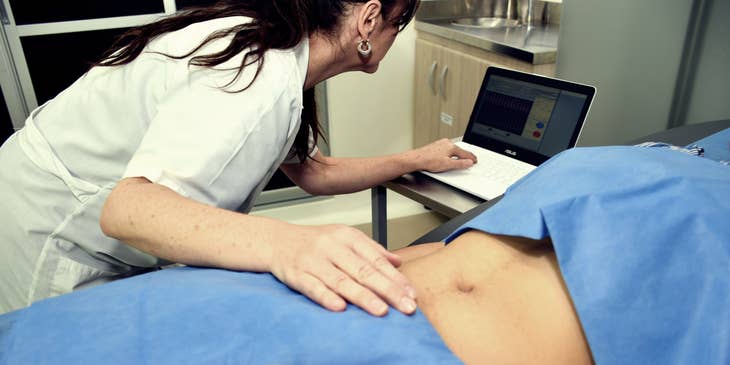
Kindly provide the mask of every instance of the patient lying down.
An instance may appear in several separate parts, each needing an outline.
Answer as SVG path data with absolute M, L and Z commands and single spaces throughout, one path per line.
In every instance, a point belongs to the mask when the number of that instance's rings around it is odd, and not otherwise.
M 404 254 L 416 257 L 401 268 L 414 283 L 419 294 L 418 305 L 451 350 L 466 363 L 537 363 L 541 364 L 628 363 L 725 363 L 730 356 L 730 229 L 726 221 L 730 210 L 730 167 L 713 161 L 665 149 L 627 147 L 575 149 L 553 159 L 511 187 L 500 202 L 466 224 L 449 237 L 450 244 L 441 250 L 440 244 L 409 247 Z
M 352 306 L 342 313 L 328 312 L 266 274 L 241 273 L 207 269 L 184 268 L 163 270 L 44 301 L 0 317 L 0 363 L 179 363 L 359 363 L 476 364 L 533 363 L 538 364 L 725 363 L 730 356 L 730 271 L 730 226 L 726 221 L 730 206 L 730 167 L 675 151 L 630 147 L 573 149 L 552 159 L 510 188 L 501 201 L 453 233 L 445 242 L 412 246 L 398 252 L 406 259 L 400 269 L 417 286 L 419 311 L 410 317 L 394 311 L 379 319 Z

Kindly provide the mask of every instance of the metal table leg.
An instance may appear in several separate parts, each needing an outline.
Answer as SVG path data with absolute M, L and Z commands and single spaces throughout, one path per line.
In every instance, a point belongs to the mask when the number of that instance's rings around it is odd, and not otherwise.
M 379 185 L 371 188 L 371 197 L 372 201 L 371 205 L 372 211 L 372 236 L 374 240 L 382 245 L 387 249 L 387 189 L 383 186 Z

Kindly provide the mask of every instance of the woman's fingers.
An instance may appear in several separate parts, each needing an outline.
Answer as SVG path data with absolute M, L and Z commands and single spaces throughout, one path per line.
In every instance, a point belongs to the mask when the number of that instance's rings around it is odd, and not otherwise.
M 372 265 L 389 280 L 393 282 L 401 288 L 405 289 L 405 294 L 412 299 L 416 298 L 415 290 L 406 276 L 396 269 L 394 260 L 397 260 L 397 265 L 400 266 L 401 260 L 398 255 L 388 251 L 384 247 L 372 241 L 368 244 L 363 244 L 353 245 L 352 248 L 357 254 Z
M 403 261 L 400 255 L 395 253 L 391 252 L 379 245 L 378 245 L 382 250 L 383 253 L 391 264 L 395 267 L 400 267 Z
M 351 227 L 343 226 L 320 226 L 308 228 L 301 241 L 290 241 L 280 246 L 272 257 L 271 272 L 285 284 L 300 292 L 329 310 L 339 311 L 344 309 L 347 301 L 376 316 L 385 315 L 390 305 L 406 314 L 412 314 L 416 310 L 415 291 L 407 278 L 394 267 L 402 262 L 399 256 L 388 251 L 359 231 Z
M 441 171 L 445 171 L 457 169 L 465 169 L 473 166 L 475 162 L 473 160 L 465 158 L 453 158 L 449 161 L 446 161 L 443 167 L 442 167 Z
M 293 289 L 298 291 L 323 307 L 332 311 L 343 311 L 346 307 L 347 303 L 341 297 L 331 290 L 318 278 L 308 273 L 301 273 L 297 279 L 287 284 L 289 286 Z
M 415 291 L 405 276 L 393 267 L 386 256 L 373 247 L 367 247 L 369 243 L 363 242 L 343 246 L 341 250 L 334 250 L 330 257 L 334 265 L 355 282 L 359 286 L 346 288 L 353 291 L 348 293 L 337 291 L 342 294 L 351 302 L 372 313 L 368 308 L 375 307 L 380 302 L 384 307 L 386 303 L 404 313 L 411 314 L 416 310 Z
M 461 148 L 448 139 L 442 139 L 420 148 L 423 152 L 422 156 L 426 162 L 425 170 L 432 172 L 441 172 L 456 169 L 462 169 L 470 167 L 477 162 L 476 156 L 472 153 Z
M 338 257 L 331 261 L 323 260 L 302 272 L 296 274 L 287 284 L 292 288 L 300 292 L 325 308 L 332 311 L 341 311 L 345 309 L 347 301 L 376 316 L 384 316 L 388 310 L 388 303 L 405 313 L 409 314 L 415 311 L 415 303 L 412 298 L 408 297 L 409 303 L 403 303 L 403 289 L 389 282 L 382 273 L 377 272 L 376 268 L 354 254 L 350 252 L 351 257 Z M 349 269 L 342 269 L 334 263 L 338 262 Z M 359 267 L 361 271 L 357 273 L 352 267 Z M 383 299 L 389 295 L 397 299 Z
M 357 282 L 347 273 L 334 266 L 318 268 L 317 275 L 322 281 L 335 295 L 339 295 L 349 302 L 376 316 L 382 316 L 386 314 L 388 310 L 387 304 L 374 293 L 361 285 Z
M 477 157 L 473 153 L 463 149 L 456 145 L 454 145 L 454 148 L 452 152 L 452 156 L 454 156 L 461 160 L 469 160 L 473 163 L 477 163 Z

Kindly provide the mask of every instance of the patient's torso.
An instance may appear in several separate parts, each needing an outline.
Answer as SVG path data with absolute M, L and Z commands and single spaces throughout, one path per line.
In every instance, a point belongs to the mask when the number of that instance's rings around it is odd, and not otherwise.
M 504 236 L 491 236 L 474 230 L 461 235 L 447 247 L 427 256 L 405 263 L 401 269 L 412 281 L 418 292 L 418 305 L 453 352 L 467 363 L 521 364 L 526 363 L 553 364 L 582 364 L 591 363 L 590 353 L 560 274 L 551 246 Z

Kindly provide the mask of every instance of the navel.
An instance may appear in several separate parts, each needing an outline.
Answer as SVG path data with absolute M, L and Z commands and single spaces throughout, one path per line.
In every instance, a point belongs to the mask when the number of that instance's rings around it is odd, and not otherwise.
M 473 283 L 465 281 L 460 275 L 456 283 L 456 287 L 459 292 L 467 294 L 472 292 L 475 288 L 475 286 Z

